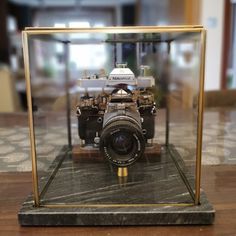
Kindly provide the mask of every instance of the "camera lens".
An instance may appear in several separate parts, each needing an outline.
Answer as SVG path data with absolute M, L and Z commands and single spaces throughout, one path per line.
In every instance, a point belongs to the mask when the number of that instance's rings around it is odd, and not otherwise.
M 111 141 L 111 145 L 114 151 L 119 154 L 122 155 L 128 154 L 131 150 L 133 146 L 132 137 L 130 134 L 130 133 L 121 132 L 117 132 L 117 134 L 115 134 Z
M 138 158 L 142 156 L 145 148 L 145 140 L 143 136 L 141 128 L 134 122 L 127 120 L 123 117 L 119 121 L 119 117 L 118 117 L 106 126 L 104 128 L 101 134 L 100 141 L 100 149 L 104 155 L 111 163 L 122 167 L 130 165 L 135 162 Z

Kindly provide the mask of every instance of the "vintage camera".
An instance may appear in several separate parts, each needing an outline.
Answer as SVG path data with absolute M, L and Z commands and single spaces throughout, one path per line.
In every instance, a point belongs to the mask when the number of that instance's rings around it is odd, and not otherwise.
M 153 93 L 148 89 L 154 85 L 154 78 L 151 76 L 146 76 L 145 71 L 148 67 L 141 66 L 141 76 L 135 78 L 133 72 L 123 64 L 118 64 L 116 69 L 115 67 L 108 77 L 102 77 L 94 76 L 91 78 L 88 77 L 80 79 L 79 86 L 84 89 L 84 94 L 80 98 L 77 106 L 78 126 L 78 132 L 79 136 L 84 142 L 85 146 L 99 147 L 105 158 L 109 160 L 113 164 L 122 167 L 128 166 L 135 162 L 138 158 L 142 156 L 149 141 L 154 138 L 155 128 L 155 118 L 156 110 Z M 100 92 L 97 88 L 101 88 Z

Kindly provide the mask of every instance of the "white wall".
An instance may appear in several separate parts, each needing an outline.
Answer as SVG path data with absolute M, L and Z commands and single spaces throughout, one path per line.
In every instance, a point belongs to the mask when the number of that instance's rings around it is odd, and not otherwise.
M 201 9 L 201 23 L 207 30 L 206 60 L 205 81 L 205 90 L 216 90 L 220 89 L 221 77 L 222 47 L 223 35 L 224 13 L 224 0 L 202 0 Z

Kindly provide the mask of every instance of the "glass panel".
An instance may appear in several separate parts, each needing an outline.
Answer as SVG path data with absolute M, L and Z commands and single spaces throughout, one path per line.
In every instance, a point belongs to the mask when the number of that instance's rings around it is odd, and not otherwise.
M 40 191 L 51 176 L 47 186 L 41 197 L 41 203 L 46 204 L 118 204 L 193 203 L 189 186 L 194 187 L 194 176 L 188 167 L 194 170 L 196 154 L 196 127 L 199 62 L 199 37 L 193 37 L 193 33 L 163 33 L 115 34 L 93 33 L 59 33 L 50 35 L 30 36 L 30 52 L 36 148 L 40 182 Z M 72 137 L 72 148 L 68 150 L 67 114 L 69 114 L 70 126 Z M 169 133 L 169 146 L 166 146 L 166 139 Z M 67 88 L 69 88 L 69 100 L 67 100 Z M 68 70 L 69 83 L 66 83 L 67 74 Z M 127 171 L 128 175 L 124 176 Z
M 41 181 L 39 190 L 41 191 L 51 175 L 55 166 L 53 163 L 56 158 L 60 158 L 63 150 L 68 143 L 67 138 L 67 133 L 66 104 L 65 99 L 66 95 L 65 84 L 65 60 L 63 56 L 64 49 L 62 44 L 60 50 L 59 49 L 58 44 L 52 41 L 40 40 L 34 40 L 29 38 L 30 52 L 31 84 L 32 95 L 33 111 L 34 126 L 38 173 L 38 176 Z
M 169 88 L 169 108 L 170 112 L 169 123 L 170 128 L 169 139 L 169 143 L 173 149 L 173 154 L 178 153 L 180 155 L 177 159 L 179 170 L 184 173 L 184 177 L 191 188 L 191 192 L 195 192 L 195 177 L 194 179 L 196 164 L 197 132 L 198 102 L 199 89 L 200 65 L 200 34 L 196 33 L 197 34 L 190 34 L 184 38 L 177 40 L 171 44 L 171 68 Z

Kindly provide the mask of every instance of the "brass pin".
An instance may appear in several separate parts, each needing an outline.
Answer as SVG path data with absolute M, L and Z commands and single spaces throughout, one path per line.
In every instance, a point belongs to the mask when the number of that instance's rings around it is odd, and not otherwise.
M 120 177 L 127 177 L 128 175 L 128 168 L 126 167 L 118 167 L 118 170 L 117 175 Z

